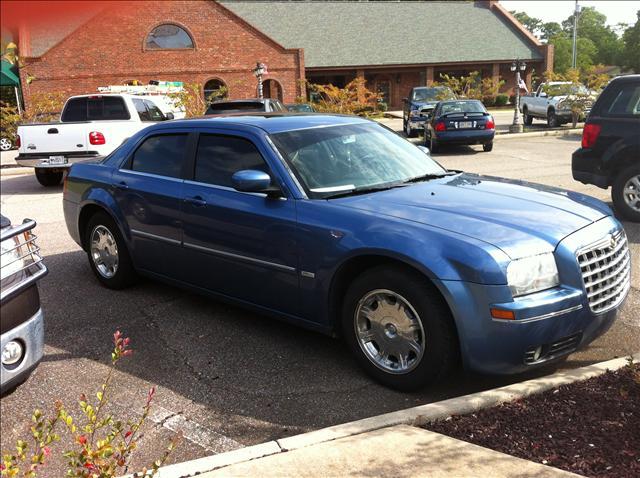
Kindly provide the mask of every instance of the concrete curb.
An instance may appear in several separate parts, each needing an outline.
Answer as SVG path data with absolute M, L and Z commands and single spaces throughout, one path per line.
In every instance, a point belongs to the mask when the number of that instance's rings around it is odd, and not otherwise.
M 193 476 L 227 466 L 279 453 L 302 448 L 383 428 L 402 424 L 407 425 L 418 426 L 453 415 L 465 414 L 538 393 L 564 385 L 598 376 L 609 370 L 616 370 L 628 364 L 628 358 L 619 358 L 598 363 L 577 369 L 557 372 L 552 375 L 498 388 L 363 419 L 261 444 L 161 468 L 157 476 L 161 478 L 181 478 Z M 634 363 L 640 362 L 640 352 L 633 355 Z
M 575 134 L 582 134 L 583 128 L 570 128 L 572 129 L 556 130 L 542 131 L 538 131 L 519 133 L 508 133 L 496 134 L 493 141 L 500 139 L 508 139 L 529 138 L 533 137 L 554 136 L 565 136 Z
M 28 174 L 33 174 L 33 168 L 21 167 L 12 167 L 8 168 L 0 168 L 0 177 L 9 176 Z

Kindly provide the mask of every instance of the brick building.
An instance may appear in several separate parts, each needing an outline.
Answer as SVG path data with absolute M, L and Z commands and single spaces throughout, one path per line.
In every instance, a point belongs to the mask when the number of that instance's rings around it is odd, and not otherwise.
M 37 91 L 61 91 L 68 95 L 95 91 L 98 86 L 123 83 L 130 80 L 166 80 L 197 84 L 203 96 L 217 86 L 226 85 L 232 98 L 255 97 L 256 81 L 251 71 L 257 61 L 267 64 L 269 70 L 264 94 L 290 102 L 303 93 L 300 80 L 307 78 L 313 82 L 342 86 L 357 76 L 365 77 L 368 87 L 383 94 L 390 108 L 398 109 L 411 87 L 436 82 L 442 73 L 461 75 L 476 70 L 486 77 L 507 79 L 506 91 L 512 88 L 514 79 L 509 67 L 515 58 L 527 61 L 526 80 L 530 87 L 533 72 L 540 75 L 553 66 L 553 46 L 542 44 L 495 0 L 474 1 L 384 2 L 250 1 L 175 0 L 171 1 L 87 2 L 91 6 L 54 24 L 23 24 L 19 30 L 19 50 L 26 66 L 21 69 L 23 92 L 28 107 L 30 95 Z
M 213 1 L 175 1 L 142 1 L 101 4 L 95 1 L 92 6 L 58 21 L 55 26 L 43 24 L 22 25 L 19 31 L 19 49 L 24 66 L 20 71 L 25 102 L 28 108 L 30 95 L 40 91 L 58 91 L 68 95 L 96 92 L 97 87 L 137 80 L 145 84 L 150 80 L 182 81 L 187 84 L 199 84 L 202 94 L 220 85 L 228 86 L 230 96 L 239 98 L 256 96 L 256 80 L 251 71 L 259 60 L 269 66 L 265 92 L 291 103 L 300 93 L 300 80 L 304 78 L 304 63 L 302 49 L 285 48 L 223 6 Z

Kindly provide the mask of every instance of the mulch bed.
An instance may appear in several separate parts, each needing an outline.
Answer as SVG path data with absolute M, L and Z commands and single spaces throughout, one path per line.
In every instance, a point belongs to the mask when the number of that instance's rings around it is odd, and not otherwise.
M 467 415 L 451 417 L 445 420 L 424 425 L 429 430 L 508 454 L 590 477 L 624 478 L 640 477 L 640 364 L 633 364 L 582 382 L 578 382 L 539 394 Z

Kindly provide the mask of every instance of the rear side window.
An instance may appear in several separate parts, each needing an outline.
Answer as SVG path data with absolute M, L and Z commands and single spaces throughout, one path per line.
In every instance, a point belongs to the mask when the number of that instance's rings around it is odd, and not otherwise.
M 141 172 L 176 178 L 180 177 L 184 158 L 187 140 L 187 134 L 168 134 L 149 137 L 139 146 L 133 156 L 131 166 L 131 170 Z
M 630 84 L 623 86 L 613 99 L 610 106 L 607 111 L 606 115 L 617 116 L 640 116 L 640 85 L 634 85 Z
M 268 172 L 268 167 L 255 145 L 250 141 L 239 137 L 204 134 L 200 134 L 196 158 L 194 179 L 199 182 L 226 187 L 233 187 L 231 178 L 234 173 L 241 170 L 257 170 Z
M 95 97 L 90 97 L 74 98 L 68 101 L 63 112 L 61 119 L 63 122 L 82 121 L 117 120 L 128 120 L 130 117 L 123 98 L 116 96 L 97 96 Z

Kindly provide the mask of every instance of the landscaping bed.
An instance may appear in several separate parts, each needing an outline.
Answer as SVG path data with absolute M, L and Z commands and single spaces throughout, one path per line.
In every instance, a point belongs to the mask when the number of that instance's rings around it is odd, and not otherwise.
M 633 364 L 588 380 L 578 382 L 467 415 L 455 416 L 425 425 L 427 429 L 504 453 L 590 477 L 625 478 L 640 475 L 640 364 Z

